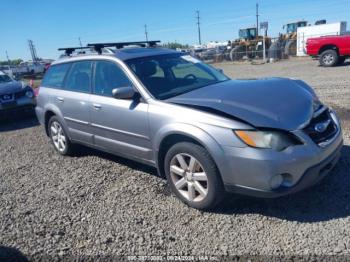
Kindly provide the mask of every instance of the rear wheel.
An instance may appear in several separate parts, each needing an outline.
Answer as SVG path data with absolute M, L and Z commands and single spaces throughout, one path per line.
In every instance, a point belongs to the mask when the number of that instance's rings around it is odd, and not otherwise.
M 325 67 L 330 67 L 334 66 L 338 63 L 339 57 L 336 51 L 331 49 L 330 49 L 321 53 L 320 58 L 320 64 Z
M 165 156 L 165 171 L 168 183 L 172 191 L 177 197 L 188 205 L 197 209 L 206 210 L 213 208 L 221 200 L 224 195 L 224 192 L 219 172 L 214 162 L 208 152 L 202 147 L 196 144 L 187 142 L 183 142 L 173 145 Z
M 68 155 L 72 153 L 72 145 L 62 125 L 59 120 L 56 116 L 52 116 L 54 117 L 51 117 L 48 124 L 48 128 L 50 137 L 55 149 L 59 154 L 64 155 Z

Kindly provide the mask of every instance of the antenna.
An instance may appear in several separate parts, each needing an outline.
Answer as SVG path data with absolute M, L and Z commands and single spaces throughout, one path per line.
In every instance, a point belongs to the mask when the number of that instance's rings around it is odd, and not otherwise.
M 80 46 L 81 48 L 82 46 L 81 37 L 78 38 Z
M 197 21 L 198 33 L 199 45 L 203 44 L 202 43 L 201 38 L 200 21 L 200 14 L 198 9 L 196 12 L 197 16 L 196 17 Z
M 147 24 L 145 24 L 144 27 L 145 28 L 145 32 L 146 42 L 148 42 L 148 37 Z

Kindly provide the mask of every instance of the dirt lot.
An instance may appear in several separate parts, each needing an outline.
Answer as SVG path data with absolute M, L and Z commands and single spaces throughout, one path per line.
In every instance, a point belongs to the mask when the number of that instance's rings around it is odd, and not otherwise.
M 335 108 L 343 121 L 345 144 L 341 160 L 332 173 L 317 186 L 297 194 L 277 199 L 258 199 L 232 195 L 213 212 L 205 213 L 186 207 L 168 192 L 165 181 L 157 177 L 154 169 L 127 160 L 84 148 L 76 157 L 62 157 L 55 153 L 43 131 L 33 119 L 0 124 L 0 246 L 0 256 L 6 252 L 17 255 L 129 255 L 268 255 L 292 256 L 335 255 L 334 260 L 344 254 L 350 256 L 350 70 L 350 64 L 334 68 L 320 68 L 315 61 L 307 59 L 296 59 L 273 64 L 253 65 L 248 63 L 215 65 L 224 69 L 225 73 L 234 78 L 250 78 L 272 76 L 290 77 L 302 79 L 314 87 L 322 100 Z

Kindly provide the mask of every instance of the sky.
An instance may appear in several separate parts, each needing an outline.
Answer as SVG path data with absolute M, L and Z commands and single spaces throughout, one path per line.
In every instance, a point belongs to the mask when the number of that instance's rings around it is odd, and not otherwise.
M 149 37 L 150 40 L 160 40 L 164 42 L 177 42 L 185 44 L 198 44 L 198 37 L 196 21 L 196 10 L 200 11 L 202 42 L 231 40 L 238 38 L 238 29 L 256 25 L 255 9 L 256 3 L 259 3 L 260 21 L 269 21 L 269 36 L 277 36 L 279 32 L 283 32 L 282 25 L 294 20 L 304 19 L 313 25 L 316 20 L 325 19 L 329 22 L 347 21 L 350 31 L 350 0 L 197 0 L 134 0 L 130 1 L 120 0 L 48 0 L 0 0 L 0 22 L 1 26 L 0 43 L 0 60 L 6 60 L 6 50 L 11 60 L 21 58 L 25 60 L 31 59 L 28 44 L 28 39 L 32 39 L 39 57 L 56 59 L 59 55 L 57 48 L 62 47 L 79 46 L 79 36 L 83 45 L 95 42 L 108 42 L 141 41 L 145 40 L 144 25 L 147 24 Z

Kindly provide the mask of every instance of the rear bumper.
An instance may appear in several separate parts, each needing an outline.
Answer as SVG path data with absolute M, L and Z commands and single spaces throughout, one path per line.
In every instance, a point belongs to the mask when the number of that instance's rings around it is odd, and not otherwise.
M 269 198 L 273 198 L 294 193 L 313 186 L 322 180 L 333 168 L 337 163 L 341 155 L 341 151 L 343 143 L 341 142 L 337 149 L 328 157 L 318 164 L 311 167 L 307 169 L 300 179 L 294 186 L 290 187 L 280 187 L 275 190 L 262 190 L 255 188 L 241 186 L 235 185 L 225 185 L 225 190 L 229 192 L 258 197 Z

